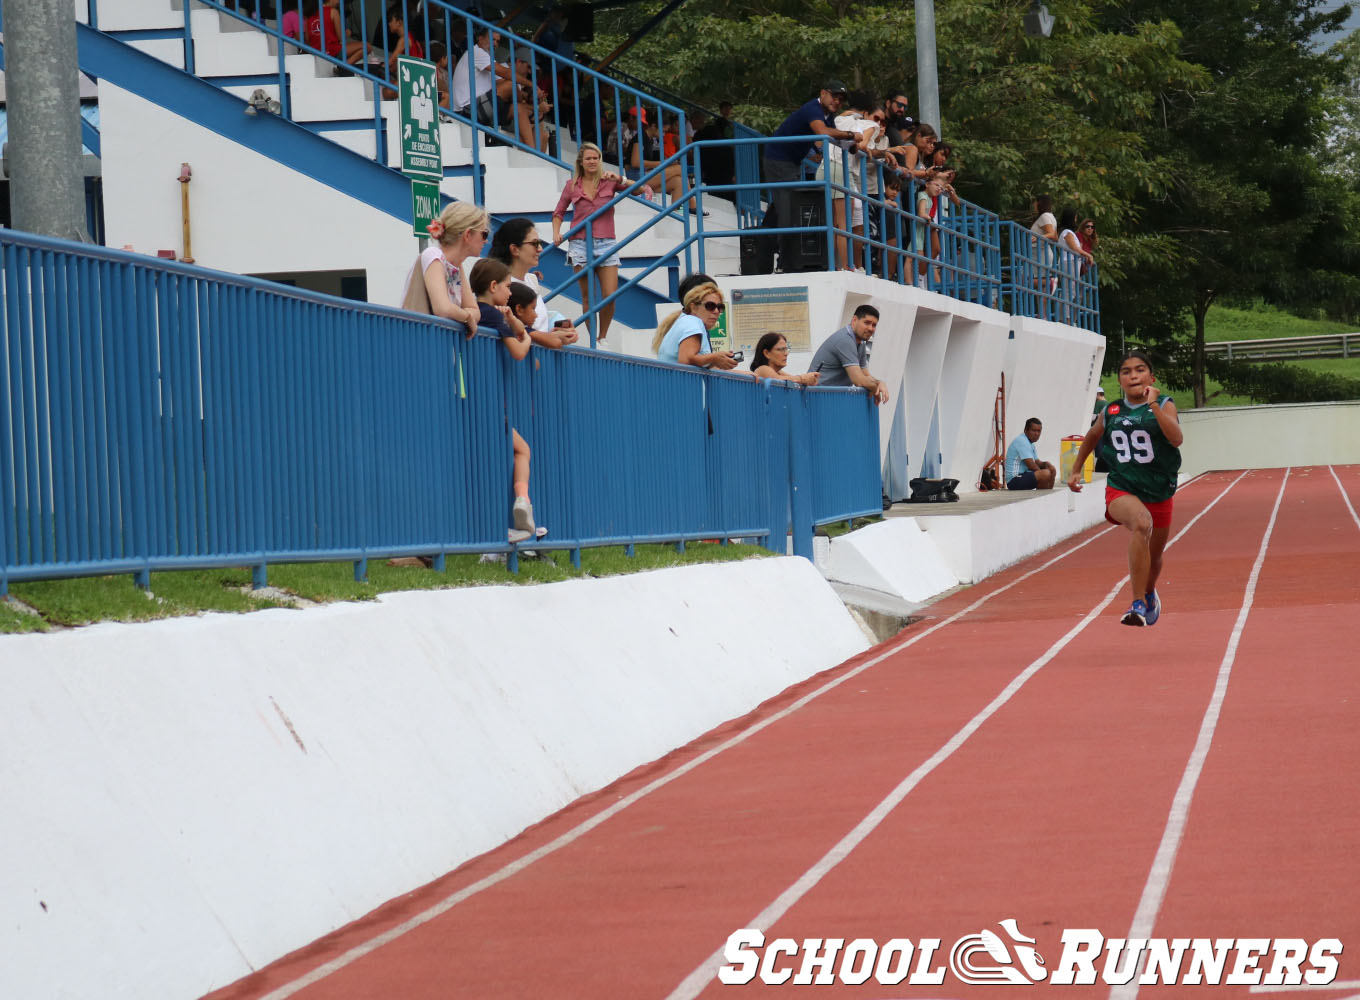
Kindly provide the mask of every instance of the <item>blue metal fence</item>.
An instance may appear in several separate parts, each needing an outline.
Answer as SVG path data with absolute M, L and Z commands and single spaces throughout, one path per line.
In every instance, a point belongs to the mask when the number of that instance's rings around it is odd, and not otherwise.
M 1063 245 L 1035 235 L 1027 228 L 1008 222 L 1003 227 L 1005 269 L 1003 273 L 1004 306 L 1014 315 L 1045 319 L 1101 334 L 1098 266 L 1085 261 Z
M 801 389 L 575 349 L 534 352 L 517 364 L 491 335 L 468 337 L 458 325 L 147 257 L 5 231 L 0 242 L 0 593 L 10 581 L 131 571 L 144 585 L 151 570 L 234 565 L 252 566 L 260 584 L 271 561 L 351 560 L 359 576 L 372 556 L 509 551 L 511 426 L 530 442 L 535 515 L 552 533 L 533 547 L 579 549 L 584 546 L 709 538 L 750 538 L 782 551 L 791 522 L 797 551 L 810 553 L 811 523 L 876 512 L 880 496 L 876 412 L 859 390 Z M 812 516 L 791 519 L 807 497 Z
M 827 266 L 834 268 L 838 244 L 850 248 L 848 257 L 871 273 L 964 300 L 1100 331 L 1097 273 L 1066 261 L 1061 248 L 1036 246 L 1025 230 L 972 203 L 941 198 L 932 219 L 918 216 L 915 183 L 906 184 L 901 201 L 889 203 L 871 192 L 883 189 L 883 162 L 854 156 L 827 139 L 816 139 L 823 161 L 841 163 L 840 178 L 773 184 L 761 181 L 760 162 L 771 145 L 783 141 L 807 143 L 809 136 L 775 140 L 739 126 L 736 140 L 685 144 L 659 165 L 640 172 L 658 194 L 650 202 L 630 193 L 623 196 L 651 209 L 643 224 L 620 239 L 619 250 L 636 262 L 641 255 L 646 271 L 626 281 L 608 300 L 599 295 L 594 239 L 586 239 L 591 308 L 581 319 L 594 343 L 596 312 L 637 289 L 642 277 L 661 267 L 677 267 L 705 270 L 705 247 L 711 241 L 750 236 L 764 240 L 809 234 L 825 241 Z M 674 116 L 683 137 L 690 104 L 630 78 L 627 82 L 592 70 L 497 28 L 508 50 L 499 58 L 522 69 L 531 83 L 513 89 L 507 107 L 493 97 L 492 124 L 478 120 L 474 109 L 458 109 L 442 98 L 441 112 L 487 138 L 520 149 L 567 169 L 573 158 L 562 137 L 600 142 L 608 162 L 626 167 L 625 127 L 637 111 L 656 121 Z M 273 79 L 286 118 L 291 112 L 286 54 L 290 49 L 322 58 L 370 82 L 376 158 L 385 163 L 385 127 L 380 93 L 395 84 L 387 33 L 373 39 L 351 39 L 358 65 L 346 66 L 344 49 L 339 57 L 283 32 L 279 22 L 267 19 L 259 0 L 201 0 L 203 5 L 247 23 L 269 37 L 278 63 Z M 456 80 L 458 50 L 491 24 L 441 0 L 430 0 L 408 15 L 406 29 L 427 55 L 435 42 L 450 52 L 442 83 L 450 93 Z M 811 190 L 821 195 L 824 219 L 813 225 L 762 226 L 763 208 L 781 188 Z M 710 156 L 719 148 L 734 158 L 734 185 L 699 184 L 705 148 Z M 738 228 L 726 229 L 703 221 L 704 194 L 730 197 L 738 208 Z M 639 253 L 638 238 L 668 220 L 678 224 L 680 237 L 666 240 L 673 248 L 659 257 Z M 471 168 L 446 168 L 446 173 L 470 172 L 476 201 L 483 203 L 479 143 L 473 142 Z M 193 20 L 186 5 L 183 29 L 186 68 L 193 73 Z M 674 200 L 665 195 L 665 172 L 676 171 L 684 178 L 683 190 Z M 381 0 L 358 0 L 353 6 L 366 26 L 380 7 Z M 575 279 L 566 279 L 547 294 L 575 295 Z M 305 20 L 305 6 L 290 0 L 280 8 Z M 844 225 L 834 224 L 833 205 L 845 203 Z M 854 234 L 851 220 L 856 211 L 864 218 L 863 233 Z M 98 5 L 89 0 L 89 23 L 98 26 Z M 471 62 L 462 67 L 471 90 Z M 549 106 L 542 108 L 535 95 L 541 90 Z M 575 220 L 574 233 L 581 233 L 583 220 Z

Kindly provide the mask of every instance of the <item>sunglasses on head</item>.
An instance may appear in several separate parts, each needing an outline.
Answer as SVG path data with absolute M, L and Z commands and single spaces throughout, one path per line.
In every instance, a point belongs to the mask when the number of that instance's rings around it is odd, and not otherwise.
M 702 306 L 707 309 L 714 312 L 720 313 L 724 312 L 726 307 L 723 303 L 713 302 L 703 302 Z

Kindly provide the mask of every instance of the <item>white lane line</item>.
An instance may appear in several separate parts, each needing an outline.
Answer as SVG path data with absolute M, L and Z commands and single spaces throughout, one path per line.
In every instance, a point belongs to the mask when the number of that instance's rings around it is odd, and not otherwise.
M 1188 818 L 1194 792 L 1210 748 L 1225 696 L 1240 640 L 1254 603 L 1255 591 L 1291 471 L 1286 469 L 1254 563 L 1247 582 L 1241 607 L 1220 665 L 1214 690 L 1203 717 L 1197 740 L 1188 760 L 1172 803 L 1167 823 L 1131 926 L 1127 939 L 1146 939 L 1151 937 L 1160 907 L 1164 899 Z M 1110 1000 L 1133 1000 L 1139 992 L 1138 976 L 1129 983 L 1113 987 L 1109 995 Z
M 547 844 L 509 863 L 492 874 L 457 891 L 401 924 L 357 945 L 299 978 L 265 995 L 261 1000 L 284 1000 L 440 916 L 467 899 L 505 880 L 572 843 L 643 798 L 688 773 L 805 706 L 816 698 L 981 607 L 987 602 L 1064 559 L 1114 529 L 1107 527 L 1089 538 L 1007 584 L 992 591 L 954 614 L 823 685 L 779 712 L 756 723 L 717 746 L 623 798 Z M 1225 488 L 1187 527 L 1204 515 L 1245 475 L 1245 471 Z M 1201 474 L 1183 484 L 1183 489 L 1200 480 L 1206 474 Z
M 283 1000 L 316 983 L 447 912 L 463 901 L 517 874 L 538 861 L 569 845 L 641 799 L 693 770 L 803 707 L 814 699 L 977 609 L 987 602 L 1064 559 L 1114 529 L 1109 527 L 1007 584 L 992 591 L 953 615 L 899 643 L 887 651 L 825 684 L 774 715 L 755 724 L 716 747 L 632 793 L 547 844 L 512 862 L 488 876 L 463 888 L 399 925 L 350 949 L 299 978 L 265 995 L 261 1000 Z M 1221 492 L 1199 516 L 1211 509 L 1244 476 L 1244 472 Z M 1182 489 L 1201 480 L 1202 474 L 1183 484 Z
M 1360 980 L 1350 980 L 1348 981 L 1337 981 L 1323 985 L 1300 984 L 1296 985 L 1254 985 L 1250 987 L 1248 992 L 1252 994 L 1259 994 L 1289 992 L 1307 992 L 1349 990 L 1360 989 Z M 1348 998 L 1336 998 L 1336 1000 L 1356 1000 L 1355 996 Z
M 1109 606 L 1130 579 L 1126 574 L 1083 619 L 1019 674 L 987 705 L 931 756 L 904 779 L 847 834 L 763 911 L 741 927 L 767 930 L 810 891 L 874 831 L 921 781 L 946 760 L 1021 689 L 1028 680 L 1049 662 Z M 713 980 L 725 960 L 722 946 L 693 970 L 668 996 L 666 1000 L 694 1000 Z M 1167 543 L 1168 548 L 1175 544 L 1231 490 L 1247 473 L 1243 472 Z
M 467 899 L 517 874 L 536 862 L 571 844 L 641 799 L 692 771 L 771 725 L 787 717 L 822 695 L 979 608 L 987 602 L 1064 559 L 1114 529 L 1108 527 L 1002 587 L 997 588 L 961 610 L 821 686 L 773 715 L 754 724 L 715 747 L 637 790 L 543 846 L 511 862 L 492 874 L 461 889 L 401 924 L 354 947 L 296 980 L 284 985 L 264 996 L 261 1000 L 284 1000 L 443 914 Z M 1206 510 L 1218 502 L 1220 494 Z
M 1352 504 L 1348 494 L 1336 473 L 1334 467 L 1329 465 L 1328 469 L 1336 483 L 1343 499 L 1349 511 L 1354 522 L 1360 528 L 1360 516 L 1358 516 L 1355 508 Z

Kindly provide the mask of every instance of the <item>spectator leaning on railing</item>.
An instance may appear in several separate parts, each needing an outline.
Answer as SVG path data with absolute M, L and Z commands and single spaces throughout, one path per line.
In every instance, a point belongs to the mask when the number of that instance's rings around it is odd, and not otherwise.
M 563 320 L 564 326 L 555 326 L 541 297 L 538 279 L 533 270 L 538 264 L 541 251 L 547 244 L 539 238 L 534 222 L 525 218 L 513 218 L 502 224 L 496 231 L 488 256 L 507 264 L 513 281 L 530 289 L 533 294 L 534 314 L 526 324 L 534 343 L 544 347 L 556 349 L 575 343 L 579 336 L 570 321 Z
M 833 187 L 831 193 L 834 228 L 842 231 L 849 227 L 856 235 L 862 235 L 864 221 L 861 182 L 861 165 L 863 157 L 872 155 L 872 146 L 882 131 L 880 123 L 871 118 L 876 101 L 870 93 L 858 89 L 847 96 L 845 112 L 835 118 L 836 128 L 854 136 L 853 144 L 847 140 L 842 147 L 829 150 L 816 172 L 819 180 L 829 176 Z M 836 266 L 838 270 L 863 270 L 858 241 L 854 246 L 853 254 L 847 255 L 847 238 L 839 232 L 835 236 Z M 870 162 L 868 169 L 876 172 L 877 167 Z M 846 206 L 847 198 L 851 203 L 849 212 Z M 837 188 L 849 188 L 848 193 Z
M 844 387 L 855 386 L 865 389 L 879 405 L 888 401 L 889 394 L 885 384 L 870 374 L 867 368 L 867 344 L 875 333 L 879 317 L 878 309 L 870 305 L 864 304 L 857 307 L 849 324 L 830 335 L 814 353 L 809 371 L 818 374 L 821 386 Z
M 774 133 L 774 138 L 808 136 L 808 142 L 784 142 L 767 144 L 763 158 L 765 181 L 774 183 L 802 180 L 802 162 L 812 149 L 814 136 L 824 136 L 838 140 L 855 140 L 856 134 L 834 127 L 832 120 L 841 107 L 847 95 L 846 86 L 838 80 L 827 80 L 816 99 L 809 101 L 789 115 Z M 778 189 L 773 192 L 771 207 L 766 212 L 763 225 L 768 228 L 792 225 L 794 221 L 791 189 Z
M 917 256 L 916 285 L 921 288 L 931 287 L 928 278 L 928 258 L 939 259 L 939 244 L 938 231 L 932 224 L 938 222 L 939 196 L 947 185 L 943 176 L 932 173 L 924 183 L 916 188 L 916 219 L 913 248 Z M 934 282 L 937 287 L 941 278 L 940 269 L 937 264 L 934 268 Z
M 476 326 L 478 313 L 476 298 L 466 280 L 467 272 L 480 257 L 489 233 L 489 217 L 483 209 L 466 202 L 454 202 L 447 206 L 427 229 L 436 242 L 422 252 L 409 274 L 403 298 L 403 308 L 435 315 L 466 324 L 471 335 Z
M 1094 255 L 1099 243 L 1099 238 L 1096 231 L 1096 226 L 1092 218 L 1086 218 L 1081 223 L 1077 231 L 1077 235 L 1080 241 L 1082 248 L 1090 257 L 1090 261 L 1082 265 L 1082 273 L 1084 274 L 1094 262 Z
M 789 359 L 789 347 L 787 339 L 783 334 L 771 331 L 762 336 L 754 348 L 751 368 L 755 377 L 791 381 L 801 385 L 817 385 L 820 376 L 815 371 L 800 375 L 789 374 L 784 371 Z
M 499 260 L 488 258 L 476 262 L 468 279 L 478 303 L 479 325 L 496 331 L 512 358 L 517 361 L 523 360 L 530 352 L 531 340 L 522 323 L 509 309 L 511 285 L 509 268 Z M 515 416 L 510 414 L 513 453 L 512 476 L 513 501 L 512 506 L 512 527 L 508 535 L 511 542 L 521 542 L 533 536 L 536 528 L 529 496 L 530 452 L 528 445 L 515 426 Z
M 659 326 L 651 346 L 661 361 L 719 370 L 731 370 L 737 365 L 737 357 L 730 351 L 713 351 L 708 334 L 717 324 L 726 304 L 721 291 L 714 283 L 696 285 L 684 296 L 682 309 L 666 317 Z

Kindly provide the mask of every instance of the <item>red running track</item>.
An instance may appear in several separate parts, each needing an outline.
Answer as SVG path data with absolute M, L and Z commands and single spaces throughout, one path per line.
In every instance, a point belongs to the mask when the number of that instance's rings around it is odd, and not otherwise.
M 939 603 L 913 628 L 548 819 L 512 842 L 216 994 L 212 1000 L 499 997 L 670 998 L 806 994 L 796 982 L 725 985 L 716 979 L 729 934 L 747 927 L 776 938 L 914 942 L 909 970 L 941 971 L 941 984 L 833 983 L 812 992 L 866 998 L 1050 996 L 1084 998 L 1306 995 L 1331 1000 L 1360 996 L 1360 560 L 1360 468 L 1319 468 L 1208 474 L 1181 490 L 1161 590 L 1166 612 L 1155 629 L 1130 629 L 1117 623 L 1128 602 L 1124 532 L 1102 526 Z M 1324 986 L 1142 985 L 1077 984 L 1028 987 L 969 983 L 948 966 L 952 945 L 1008 918 L 1035 941 L 1050 973 L 1060 968 L 1064 930 L 1093 929 L 1108 938 L 1338 939 L 1333 981 Z M 1262 943 L 1257 969 L 1268 974 L 1290 945 Z M 774 954 L 767 971 L 800 973 L 803 957 Z M 921 965 L 921 949 L 930 938 L 943 944 Z M 1300 971 L 1326 968 L 1305 952 Z M 999 965 L 982 952 L 973 967 Z M 1241 955 L 1228 950 L 1224 976 Z

